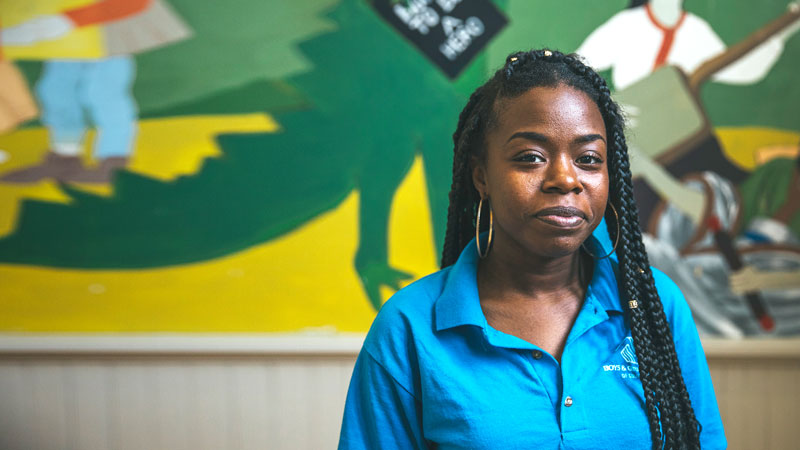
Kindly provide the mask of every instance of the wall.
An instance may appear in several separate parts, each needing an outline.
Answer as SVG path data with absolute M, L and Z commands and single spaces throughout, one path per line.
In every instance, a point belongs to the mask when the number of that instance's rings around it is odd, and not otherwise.
M 795 190 L 800 137 L 797 73 L 800 50 L 797 24 L 783 29 L 750 56 L 728 53 L 734 65 L 709 78 L 708 66 L 725 47 L 734 48 L 756 30 L 769 31 L 775 18 L 793 19 L 786 0 L 762 0 L 756 9 L 749 0 L 653 2 L 624 0 L 475 0 L 414 2 L 415 19 L 398 26 L 397 19 L 409 12 L 393 0 L 296 0 L 289 2 L 240 0 L 234 9 L 225 3 L 190 0 L 121 1 L 73 0 L 3 0 L 0 10 L 0 274 L 0 331 L 42 333 L 284 333 L 324 327 L 343 332 L 366 332 L 382 302 L 399 286 L 437 270 L 443 244 L 452 176 L 452 134 L 470 93 L 501 66 L 511 51 L 546 46 L 566 52 L 577 51 L 611 83 L 615 97 L 625 105 L 632 170 L 650 263 L 666 272 L 685 291 L 700 331 L 710 336 L 800 335 L 800 192 Z M 463 72 L 452 78 L 423 51 L 464 34 L 452 19 L 485 24 L 485 33 L 470 39 Z M 38 24 L 53 13 L 94 17 L 94 23 L 40 37 Z M 668 41 L 656 21 L 686 13 L 663 66 L 656 64 Z M 742 293 L 757 291 L 776 328 L 764 330 L 764 314 L 751 312 Z M 735 247 L 721 254 L 708 227 L 712 212 Z M 738 254 L 749 270 L 732 274 L 730 258 Z M 489 17 L 506 16 L 505 26 L 492 35 Z M 125 4 L 151 5 L 141 10 L 108 11 Z M 417 26 L 423 10 L 430 19 L 431 32 Z M 116 48 L 118 37 L 132 46 Z M 601 226 L 598 237 L 612 243 Z M 99 14 L 86 14 L 87 3 Z
M 336 447 L 345 394 L 360 338 L 306 338 L 210 337 L 189 339 L 177 337 L 143 338 L 65 338 L 58 342 L 48 338 L 0 339 L 0 447 L 4 449 L 290 449 L 323 449 Z M 705 345 L 731 449 L 792 449 L 800 438 L 800 347 L 800 340 L 753 341 L 706 340 Z

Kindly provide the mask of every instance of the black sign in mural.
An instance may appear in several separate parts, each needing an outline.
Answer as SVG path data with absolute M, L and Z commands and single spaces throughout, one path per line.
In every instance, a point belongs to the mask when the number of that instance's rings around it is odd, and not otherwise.
M 450 78 L 455 78 L 475 56 L 507 23 L 507 19 L 487 0 L 409 0 L 405 1 L 387 0 L 375 0 L 372 5 L 384 19 L 409 40 Z

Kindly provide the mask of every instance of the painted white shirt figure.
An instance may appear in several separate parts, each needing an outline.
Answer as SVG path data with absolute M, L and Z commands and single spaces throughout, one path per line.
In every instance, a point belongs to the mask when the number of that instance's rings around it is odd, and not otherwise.
M 682 9 L 683 0 L 653 0 L 648 4 L 624 10 L 616 14 L 590 34 L 576 52 L 587 59 L 588 64 L 598 70 L 613 68 L 612 78 L 616 89 L 623 89 L 648 75 L 658 66 L 657 61 L 681 68 L 685 73 L 690 74 L 704 62 L 723 52 L 727 47 L 705 20 Z M 712 76 L 715 81 L 733 84 L 748 84 L 760 81 L 771 69 L 782 53 L 785 40 L 798 29 L 799 21 L 766 41 L 735 62 Z M 672 34 L 672 42 L 666 42 Z

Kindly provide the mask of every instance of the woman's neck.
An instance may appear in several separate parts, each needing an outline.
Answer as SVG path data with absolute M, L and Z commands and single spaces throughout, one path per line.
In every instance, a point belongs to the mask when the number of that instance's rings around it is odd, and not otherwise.
M 506 248 L 498 244 L 486 258 L 480 261 L 478 269 L 478 281 L 481 293 L 493 297 L 512 298 L 539 301 L 556 302 L 560 299 L 574 296 L 583 297 L 588 281 L 586 276 L 582 276 L 586 271 L 582 269 L 582 259 L 579 251 L 559 257 L 551 258 L 527 254 L 518 246 Z

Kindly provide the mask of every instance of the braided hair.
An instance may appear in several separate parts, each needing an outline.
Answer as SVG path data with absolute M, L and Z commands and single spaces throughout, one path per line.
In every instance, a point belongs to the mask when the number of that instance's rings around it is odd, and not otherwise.
M 612 243 L 618 239 L 619 278 L 621 301 L 627 311 L 645 397 L 645 407 L 652 437 L 653 449 L 699 448 L 700 431 L 681 372 L 671 332 L 654 281 L 643 242 L 638 220 L 638 211 L 634 199 L 626 141 L 624 135 L 624 119 L 617 104 L 613 101 L 605 80 L 593 70 L 582 63 L 578 56 L 547 50 L 534 50 L 510 54 L 504 66 L 489 80 L 474 92 L 459 117 L 457 128 L 453 136 L 454 146 L 453 177 L 450 195 L 446 234 L 442 257 L 442 268 L 453 264 L 463 249 L 475 234 L 475 219 L 480 195 L 472 183 L 471 164 L 472 159 L 485 160 L 487 132 L 496 122 L 495 102 L 499 100 L 515 98 L 535 87 L 569 86 L 585 93 L 597 104 L 604 120 L 608 141 L 609 200 L 618 209 L 618 218 L 606 208 L 605 217 Z M 637 300 L 638 307 L 628 307 L 631 300 Z

